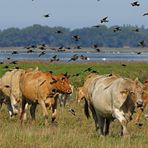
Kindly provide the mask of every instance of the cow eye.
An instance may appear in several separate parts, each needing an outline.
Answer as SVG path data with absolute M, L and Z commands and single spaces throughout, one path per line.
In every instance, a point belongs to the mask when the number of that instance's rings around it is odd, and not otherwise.
M 131 94 L 134 95 L 136 94 L 132 91 Z
M 62 77 L 62 80 L 66 79 L 64 78 L 66 77 Z

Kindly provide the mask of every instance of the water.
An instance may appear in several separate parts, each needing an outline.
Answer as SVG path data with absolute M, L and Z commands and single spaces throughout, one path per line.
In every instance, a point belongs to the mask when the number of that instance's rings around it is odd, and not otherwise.
M 65 62 L 70 60 L 70 59 L 74 54 L 86 56 L 88 57 L 88 60 L 81 60 L 80 58 L 77 60 L 75 60 L 79 62 L 86 61 L 148 61 L 148 52 L 144 52 L 140 54 L 134 53 L 135 52 L 125 53 L 118 53 L 120 52 L 115 53 L 111 52 L 113 53 L 106 52 L 106 53 L 99 52 L 101 53 L 95 52 L 45 52 L 47 53 L 39 57 L 40 52 L 28 53 L 24 52 L 20 52 L 17 54 L 11 54 L 11 52 L 1 51 L 0 54 L 0 60 L 1 62 L 9 58 L 12 60 L 45 60 L 47 61 L 51 59 L 56 54 L 58 59 L 59 57 L 60 61 L 65 61 Z

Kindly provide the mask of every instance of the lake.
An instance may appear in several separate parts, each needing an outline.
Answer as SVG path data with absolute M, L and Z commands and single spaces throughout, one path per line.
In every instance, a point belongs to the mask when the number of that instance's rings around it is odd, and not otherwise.
M 86 56 L 87 56 L 87 60 L 83 60 L 79 58 L 75 61 L 81 62 L 90 61 L 148 61 L 148 52 L 142 52 L 139 54 L 138 54 L 134 52 L 99 52 L 47 52 L 39 57 L 39 56 L 41 52 L 37 52 L 29 53 L 22 51 L 17 54 L 12 54 L 12 52 L 6 51 L 1 51 L 0 54 L 0 60 L 1 62 L 9 58 L 12 60 L 51 60 L 54 55 L 58 55 L 57 56 L 58 59 L 59 57 L 60 61 L 69 61 L 72 56 L 76 54 L 76 55 L 81 56 L 81 55 Z

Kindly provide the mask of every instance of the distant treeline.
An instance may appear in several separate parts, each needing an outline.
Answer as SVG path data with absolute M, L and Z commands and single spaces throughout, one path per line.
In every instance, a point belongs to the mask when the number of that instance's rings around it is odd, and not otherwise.
M 77 29 L 71 30 L 67 28 L 59 27 L 53 27 L 37 25 L 32 26 L 21 29 L 17 28 L 11 28 L 3 30 L 0 30 L 0 47 L 8 47 L 13 46 L 13 47 L 33 45 L 42 44 L 47 44 L 52 47 L 57 47 L 61 46 L 68 47 L 78 46 L 78 45 L 82 47 L 92 47 L 93 44 L 97 44 L 100 47 L 123 47 L 127 46 L 132 47 L 137 47 L 138 42 L 144 40 L 146 46 L 148 46 L 148 29 L 145 29 L 143 26 L 139 28 L 138 27 L 139 31 L 136 31 L 137 27 L 136 26 L 126 25 L 120 26 L 121 30 L 113 31 L 116 26 L 108 27 L 104 25 L 103 25 L 99 27 L 92 27 Z M 71 37 L 77 35 L 81 38 L 77 41 L 76 41 Z

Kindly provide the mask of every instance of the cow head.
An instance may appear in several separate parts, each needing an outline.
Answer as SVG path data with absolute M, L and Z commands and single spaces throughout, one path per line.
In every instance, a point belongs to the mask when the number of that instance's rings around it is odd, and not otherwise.
M 84 88 L 82 87 L 78 87 L 76 90 L 76 98 L 78 102 L 79 104 L 81 100 L 85 99 L 85 95 Z
M 144 105 L 143 98 L 142 97 L 144 92 L 143 88 L 144 88 L 143 84 L 136 78 L 133 85 L 132 86 L 132 87 L 130 91 L 130 95 L 132 99 L 136 104 L 137 107 L 142 107 Z
M 53 81 L 49 83 L 52 85 L 54 85 L 54 86 L 57 90 L 58 91 L 62 93 L 64 93 L 68 94 L 72 93 L 72 91 L 70 83 L 68 79 L 69 77 L 68 76 L 64 74 L 61 74 L 57 76 L 52 76 L 54 75 L 51 76 L 52 80 Z

